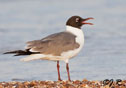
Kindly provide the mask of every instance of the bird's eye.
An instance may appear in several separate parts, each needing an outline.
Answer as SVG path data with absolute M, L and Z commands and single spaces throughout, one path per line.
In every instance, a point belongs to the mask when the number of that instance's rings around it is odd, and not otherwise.
M 79 18 L 76 18 L 76 22 L 79 22 Z

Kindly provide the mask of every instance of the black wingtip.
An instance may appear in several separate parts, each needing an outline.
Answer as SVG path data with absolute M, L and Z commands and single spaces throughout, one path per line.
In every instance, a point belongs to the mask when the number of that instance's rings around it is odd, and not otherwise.
M 4 54 L 12 54 L 16 52 L 14 51 L 11 51 L 3 53 Z
M 40 53 L 38 52 L 31 52 L 28 50 L 14 50 L 16 51 L 11 51 L 3 53 L 4 54 L 16 54 L 13 56 L 15 56 L 28 55 L 35 54 L 36 53 Z
M 4 52 L 6 53 L 2 53 L 5 54 L 9 54 L 9 52 Z

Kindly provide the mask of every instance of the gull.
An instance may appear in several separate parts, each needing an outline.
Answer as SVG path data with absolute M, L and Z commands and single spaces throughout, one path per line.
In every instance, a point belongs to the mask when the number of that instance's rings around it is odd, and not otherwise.
M 57 33 L 49 35 L 46 37 L 39 40 L 28 41 L 26 44 L 26 46 L 25 50 L 16 50 L 3 53 L 6 54 L 15 54 L 14 56 L 28 55 L 27 56 L 27 57 L 22 58 L 21 61 L 28 61 L 41 59 L 42 60 L 47 60 L 56 61 L 57 63 L 58 78 L 59 82 L 60 80 L 61 82 L 60 71 L 59 67 L 60 69 L 59 61 L 64 61 L 66 64 L 66 68 L 68 77 L 68 81 L 71 81 L 70 77 L 69 66 L 69 59 L 73 58 L 74 57 L 79 53 L 82 48 L 84 44 L 84 34 L 82 30 L 81 29 L 82 25 L 87 25 L 85 24 L 94 25 L 91 23 L 85 22 L 88 20 L 93 19 L 92 17 L 86 18 L 84 19 L 79 16 L 73 16 L 69 18 L 66 23 L 66 30 L 62 32 Z

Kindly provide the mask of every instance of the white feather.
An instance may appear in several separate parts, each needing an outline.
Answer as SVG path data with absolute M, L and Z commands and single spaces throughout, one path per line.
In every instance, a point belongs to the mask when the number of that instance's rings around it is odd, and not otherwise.
M 33 54 L 31 55 L 30 55 L 24 58 L 20 59 L 20 61 L 28 61 L 40 59 L 40 58 L 44 56 L 41 54 Z
M 20 59 L 20 61 L 28 61 L 41 59 L 48 60 L 53 60 L 55 61 L 59 60 L 63 60 L 65 59 L 61 56 L 56 56 L 49 54 L 34 54 L 30 55 L 27 57 Z

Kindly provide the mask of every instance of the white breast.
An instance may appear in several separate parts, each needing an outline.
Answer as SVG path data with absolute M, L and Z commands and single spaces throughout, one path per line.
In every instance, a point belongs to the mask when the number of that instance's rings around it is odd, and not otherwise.
M 76 42 L 79 43 L 80 47 L 74 50 L 70 50 L 66 52 L 64 52 L 60 55 L 66 58 L 64 60 L 67 64 L 68 62 L 68 60 L 73 57 L 77 55 L 80 51 L 82 48 L 84 44 L 84 34 L 82 30 L 80 29 L 69 26 L 68 25 L 66 31 L 70 32 L 75 35 L 76 35 Z
M 66 31 L 68 31 L 75 35 L 76 35 L 76 42 L 80 44 L 80 47 L 83 47 L 84 43 L 84 34 L 82 30 L 74 27 L 68 26 L 67 27 Z

